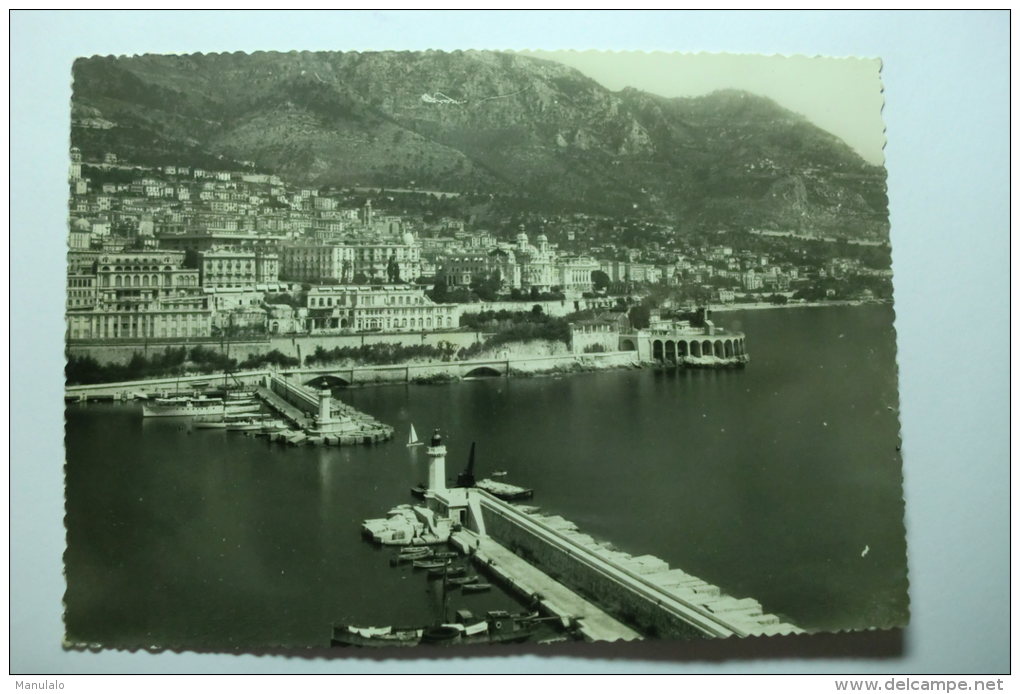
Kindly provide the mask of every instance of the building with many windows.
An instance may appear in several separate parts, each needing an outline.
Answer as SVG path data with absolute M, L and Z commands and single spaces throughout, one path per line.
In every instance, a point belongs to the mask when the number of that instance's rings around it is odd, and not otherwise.
M 307 330 L 313 333 L 351 331 L 416 332 L 459 327 L 460 306 L 456 304 L 436 304 L 426 296 L 423 288 L 401 284 L 353 285 L 311 287 L 307 294 Z
M 520 269 L 520 276 L 521 286 L 526 288 L 535 287 L 540 291 L 549 291 L 551 287 L 557 285 L 559 279 L 555 270 L 555 251 L 551 249 L 547 238 L 543 233 L 536 238 L 537 246 L 529 244 L 528 236 L 522 232 L 517 235 L 515 248 L 516 262 Z
M 69 306 L 67 317 L 69 339 L 124 339 L 182 337 L 202 337 L 211 335 L 212 313 L 208 299 L 199 284 L 199 271 L 183 267 L 184 252 L 158 251 L 107 253 L 99 254 L 90 269 L 70 276 L 79 280 L 84 275 L 91 275 L 95 294 L 94 305 L 79 311 Z
M 93 273 L 69 273 L 67 283 L 67 298 L 66 307 L 68 311 L 86 310 L 94 308 L 96 303 L 96 289 L 95 282 L 96 278 Z
M 324 282 L 328 281 L 346 283 L 353 281 L 354 273 L 354 252 L 351 247 L 342 245 L 324 245 L 303 244 L 283 246 L 280 250 L 280 276 L 287 280 L 309 282 Z
M 280 263 L 279 256 L 273 252 L 267 252 L 254 248 L 223 249 L 204 251 L 197 254 L 202 286 L 208 288 L 249 288 L 261 284 L 275 284 L 279 281 Z
M 295 281 L 348 283 L 375 280 L 390 282 L 413 281 L 421 275 L 421 249 L 412 234 L 405 234 L 402 239 L 326 244 L 296 244 L 282 247 L 280 251 L 280 274 L 283 279 Z
M 477 279 L 490 279 L 497 276 L 500 280 L 503 288 L 520 288 L 520 269 L 516 263 L 514 252 L 504 249 L 489 250 L 471 249 L 470 250 L 450 251 L 439 257 L 437 274 L 443 278 L 448 287 L 468 287 Z
M 754 270 L 752 268 L 744 273 L 741 278 L 743 288 L 748 291 L 753 291 L 761 289 L 764 285 L 763 277 Z
M 593 288 L 592 273 L 600 269 L 600 265 L 598 261 L 592 258 L 584 256 L 567 256 L 556 259 L 556 270 L 559 276 L 559 285 L 565 293 L 579 293 L 590 292 Z
M 421 275 L 421 247 L 411 234 L 404 234 L 403 239 L 388 241 L 371 241 L 352 245 L 353 255 L 353 277 L 382 280 L 389 282 L 414 281 Z

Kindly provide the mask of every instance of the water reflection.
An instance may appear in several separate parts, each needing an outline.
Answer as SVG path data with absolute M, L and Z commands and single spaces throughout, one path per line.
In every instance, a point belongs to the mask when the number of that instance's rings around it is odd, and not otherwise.
M 382 446 L 341 448 L 286 447 L 223 430 L 195 430 L 174 420 L 142 419 L 136 404 L 71 406 L 67 414 L 67 629 L 72 638 L 109 644 L 180 643 L 198 647 L 326 643 L 331 620 L 368 624 L 425 624 L 435 619 L 435 589 L 411 567 L 389 567 L 390 553 L 362 541 L 360 522 L 411 500 L 409 489 L 425 479 L 427 461 L 421 448 L 405 446 L 410 423 L 423 439 L 437 426 L 446 433 L 450 478 L 466 465 L 471 442 L 478 441 L 477 473 L 507 470 L 507 481 L 536 488 L 535 504 L 573 520 L 582 530 L 634 554 L 652 553 L 739 596 L 752 595 L 767 608 L 811 629 L 898 624 L 906 614 L 905 552 L 895 404 L 894 344 L 888 308 L 750 312 L 742 317 L 753 359 L 746 371 L 622 371 L 549 379 L 485 379 L 452 385 L 348 389 L 337 392 L 343 400 L 396 427 L 396 439 Z M 518 604 L 500 591 L 466 596 L 455 590 L 450 602 L 479 612 Z M 869 351 L 841 336 L 869 334 Z

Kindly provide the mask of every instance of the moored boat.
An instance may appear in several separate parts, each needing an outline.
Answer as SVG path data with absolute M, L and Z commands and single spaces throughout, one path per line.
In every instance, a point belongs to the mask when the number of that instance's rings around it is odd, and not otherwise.
M 258 431 L 262 429 L 266 423 L 272 421 L 272 416 L 267 414 L 249 413 L 231 413 L 224 417 L 227 430 L 234 431 Z
M 183 397 L 156 398 L 149 402 L 143 402 L 142 409 L 144 417 L 157 417 L 208 416 L 234 414 L 246 412 L 257 412 L 260 407 L 259 402 L 245 400 L 227 402 L 219 398 L 210 398 L 202 396 L 181 396 Z
M 411 547 L 403 547 L 399 549 L 399 555 L 409 555 L 432 554 L 432 550 L 430 548 L 423 546 L 415 546 Z
M 424 629 L 420 628 L 386 627 L 360 627 L 348 625 L 334 627 L 331 647 L 346 646 L 372 646 L 379 647 L 392 646 L 396 647 L 405 646 L 415 646 L 420 644 Z
M 420 552 L 412 553 L 402 553 L 390 559 L 390 564 L 394 566 L 425 560 L 431 558 L 431 552 L 427 548 L 422 547 Z
M 447 567 L 428 569 L 428 576 L 430 579 L 435 578 L 441 578 L 445 575 L 449 577 L 455 577 L 464 575 L 467 571 L 466 566 L 451 566 Z
M 457 621 L 440 623 L 422 627 L 361 627 L 350 625 L 334 625 L 331 647 L 351 646 L 372 647 L 428 645 L 460 645 L 506 643 L 526 641 L 538 628 L 537 613 L 515 614 L 500 610 L 488 612 L 484 619 L 476 620 L 467 610 L 459 610 Z

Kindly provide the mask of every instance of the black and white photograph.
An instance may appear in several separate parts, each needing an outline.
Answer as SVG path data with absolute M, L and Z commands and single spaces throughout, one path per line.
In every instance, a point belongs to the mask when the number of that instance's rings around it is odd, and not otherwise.
M 71 83 L 66 282 L 64 644 L 71 649 L 164 649 L 224 652 L 299 648 L 356 655 L 364 649 L 459 648 L 482 645 L 744 638 L 903 628 L 909 620 L 896 343 L 880 59 L 722 54 L 464 50 L 82 56 L 68 67 Z

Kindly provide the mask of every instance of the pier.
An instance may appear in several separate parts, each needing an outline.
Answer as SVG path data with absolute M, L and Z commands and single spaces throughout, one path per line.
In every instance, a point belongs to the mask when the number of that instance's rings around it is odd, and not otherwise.
M 333 398 L 330 392 L 292 382 L 282 374 L 265 370 L 243 372 L 231 374 L 233 382 L 252 387 L 258 399 L 294 427 L 295 431 L 277 433 L 277 437 L 295 443 L 309 442 L 330 445 L 350 445 L 382 442 L 392 438 L 393 428 L 360 411 Z M 159 394 L 219 385 L 220 377 L 213 375 L 197 375 L 171 378 L 65 387 L 65 400 L 84 403 L 90 400 L 122 400 L 143 399 Z
M 576 625 L 579 634 L 589 641 L 637 640 L 642 638 L 641 634 L 612 617 L 594 604 L 542 572 L 494 540 L 463 529 L 452 535 L 451 541 L 460 551 L 471 556 L 487 572 L 491 574 L 500 582 L 525 599 L 535 599 L 543 612 L 560 618 L 565 622 Z
M 248 385 L 263 385 L 267 376 L 285 378 L 289 382 L 312 389 L 395 383 L 428 382 L 438 377 L 453 380 L 482 377 L 508 376 L 549 372 L 558 370 L 636 367 L 640 365 L 633 350 L 588 354 L 566 354 L 532 357 L 510 357 L 400 364 L 344 366 L 321 366 L 235 372 L 231 374 L 232 381 Z M 65 386 L 65 400 L 72 401 L 104 400 L 113 399 L 127 400 L 159 393 L 217 385 L 222 382 L 222 374 L 211 373 L 120 382 Z
M 447 488 L 445 463 L 446 447 L 437 431 L 425 452 L 429 458 L 428 485 L 421 514 L 431 519 L 430 525 L 443 531 L 435 533 L 439 539 L 447 539 L 511 589 L 534 602 L 546 612 L 574 625 L 585 638 L 596 640 L 632 639 L 646 636 L 683 639 L 701 637 L 761 636 L 802 633 L 802 629 L 765 610 L 756 599 L 728 596 L 722 589 L 650 555 L 632 556 L 579 531 L 575 524 L 561 517 L 541 515 L 534 507 L 515 506 L 472 486 Z M 388 532 L 388 520 L 366 521 L 367 532 L 378 541 Z
M 479 490 L 469 490 L 472 496 L 477 495 L 477 504 L 486 533 L 509 550 L 527 559 L 527 563 L 596 601 L 602 608 L 648 635 L 670 638 L 688 638 L 695 635 L 719 637 L 802 633 L 800 628 L 766 612 L 754 598 L 735 598 L 725 594 L 720 588 L 678 569 L 672 569 L 664 560 L 648 555 L 635 557 L 612 548 L 579 531 L 575 524 L 558 516 L 543 516 L 499 500 Z
M 220 386 L 223 382 L 223 373 L 211 373 L 117 382 L 65 386 L 65 399 L 71 401 L 106 400 L 127 400 L 142 396 L 148 396 L 179 391 Z M 269 372 L 264 370 L 234 372 L 230 374 L 231 382 L 251 386 L 261 383 Z
M 268 406 L 296 427 L 302 436 L 295 439 L 294 443 L 310 442 L 337 445 L 349 445 L 383 442 L 392 438 L 393 428 L 354 408 L 334 400 L 330 391 L 325 389 L 319 390 L 296 384 L 277 374 L 267 374 L 256 392 L 257 396 Z

